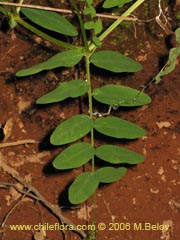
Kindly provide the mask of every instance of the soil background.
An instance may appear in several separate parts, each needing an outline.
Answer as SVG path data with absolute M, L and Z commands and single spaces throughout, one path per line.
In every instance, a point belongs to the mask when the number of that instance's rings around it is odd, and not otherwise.
M 106 223 L 106 229 L 97 233 L 97 239 L 122 240 L 178 240 L 180 233 L 180 103 L 180 86 L 179 75 L 180 67 L 178 59 L 175 71 L 164 77 L 158 85 L 152 83 L 145 91 L 153 99 L 150 105 L 138 108 L 113 110 L 112 114 L 134 122 L 147 130 L 147 136 L 138 140 L 129 142 L 115 141 L 111 139 L 98 139 L 96 143 L 101 144 L 107 141 L 113 144 L 122 145 L 145 156 L 145 162 L 128 168 L 127 174 L 118 182 L 100 187 L 97 192 L 97 223 Z M 0 133 L 1 143 L 10 143 L 25 139 L 32 139 L 35 143 L 0 148 L 0 158 L 4 159 L 8 165 L 18 171 L 19 175 L 29 181 L 31 185 L 38 189 L 44 198 L 53 204 L 58 204 L 63 214 L 76 224 L 91 224 L 93 218 L 92 197 L 84 204 L 73 206 L 67 201 L 67 187 L 76 176 L 81 172 L 82 168 L 64 172 L 55 170 L 52 166 L 52 160 L 64 147 L 52 147 L 49 142 L 49 136 L 58 123 L 75 114 L 79 113 L 80 109 L 79 100 L 68 100 L 61 103 L 42 106 L 38 106 L 34 103 L 41 96 L 57 86 L 61 82 L 75 78 L 79 70 L 74 68 L 70 69 L 57 69 L 53 71 L 45 72 L 24 78 L 16 78 L 15 73 L 21 69 L 43 61 L 56 53 L 59 49 L 20 27 L 13 29 L 7 29 L 5 17 L 1 15 L 0 48 Z M 119 51 L 139 61 L 143 65 L 143 70 L 134 74 L 113 74 L 93 69 L 93 88 L 109 83 L 121 84 L 140 89 L 158 73 L 167 60 L 169 49 L 174 46 L 175 42 L 173 35 L 169 35 L 154 21 L 146 21 L 158 15 L 158 1 L 147 1 L 133 13 L 139 18 L 143 20 L 134 24 L 126 22 L 116 29 L 105 42 L 102 48 Z M 0 239 L 7 240 L 30 240 L 36 235 L 36 231 L 11 231 L 9 226 L 13 224 L 36 224 L 43 223 L 53 224 L 59 221 L 43 206 L 38 202 L 25 197 L 20 201 L 21 196 L 11 188 L 6 189 L 0 188 L 0 221 L 4 221 L 5 216 L 18 201 L 19 203 L 7 218 L 0 232 Z M 169 1 L 163 1 L 163 8 L 171 26 L 172 31 L 176 29 L 180 23 L 178 19 L 179 7 Z M 138 223 L 156 225 L 169 225 L 169 230 L 138 230 L 133 227 Z M 64 239 L 60 231 L 46 231 L 46 240 Z M 0 171 L 0 183 L 16 183 L 15 179 L 5 172 Z M 37 4 L 60 7 L 65 7 L 64 3 L 53 1 L 49 2 L 41 1 Z M 66 236 L 68 240 L 81 239 L 76 233 L 68 231 Z M 110 230 L 112 223 L 119 223 L 115 227 L 120 226 L 120 230 Z M 87 113 L 86 101 L 83 101 L 81 108 Z M 102 109 L 96 106 L 99 111 L 107 111 L 106 106 Z M 122 228 L 130 226 L 128 230 Z M 105 24 L 109 24 L 106 19 Z

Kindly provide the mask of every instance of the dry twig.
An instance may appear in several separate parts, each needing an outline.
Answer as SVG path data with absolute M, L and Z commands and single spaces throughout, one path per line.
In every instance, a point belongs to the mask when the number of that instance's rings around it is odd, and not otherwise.
M 0 143 L 0 149 L 3 148 L 15 146 L 27 144 L 31 144 L 38 143 L 33 139 L 26 139 L 22 140 L 19 140 L 14 142 L 10 142 Z
M 158 1 L 159 14 L 155 19 L 158 24 L 166 33 L 167 34 L 174 34 L 174 33 L 169 27 L 169 23 L 167 18 L 164 13 L 162 9 L 161 2 L 161 0 Z M 161 19 L 160 20 L 161 16 L 162 18 L 164 21 L 164 23 Z
M 72 10 L 56 8 L 52 7 L 41 6 L 35 5 L 25 4 L 4 2 L 0 2 L 0 4 L 5 5 L 19 7 L 29 8 L 38 9 L 49 11 L 60 12 L 60 13 L 73 14 L 73 11 Z M 127 17 L 111 15 L 107 14 L 103 14 L 97 13 L 96 15 L 97 17 L 106 18 L 117 19 L 121 19 L 131 21 L 137 21 L 137 18 L 135 17 Z

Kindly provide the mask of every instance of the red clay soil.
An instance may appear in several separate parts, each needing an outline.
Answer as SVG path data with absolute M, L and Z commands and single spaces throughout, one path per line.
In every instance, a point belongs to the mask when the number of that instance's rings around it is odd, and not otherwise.
M 10 30 L 0 32 L 0 122 L 1 126 L 0 133 L 1 140 L 0 151 L 0 162 L 5 161 L 6 165 L 11 167 L 11 174 L 1 169 L 0 176 L 0 220 L 3 224 L 0 233 L 0 240 L 29 240 L 33 239 L 40 240 L 46 239 L 53 240 L 63 239 L 62 233 L 57 230 L 49 230 L 38 233 L 34 230 L 10 230 L 11 224 L 20 225 L 55 224 L 59 220 L 39 202 L 29 198 L 24 194 L 18 193 L 14 188 L 6 185 L 18 183 L 13 176 L 13 170 L 17 171 L 20 177 L 24 179 L 37 189 L 46 200 L 53 204 L 59 205 L 63 214 L 75 224 L 91 224 L 93 217 L 93 199 L 88 200 L 87 205 L 83 204 L 76 206 L 71 206 L 67 200 L 67 185 L 83 170 L 80 168 L 75 170 L 63 172 L 56 171 L 51 164 L 53 159 L 63 148 L 55 148 L 49 144 L 49 135 L 59 122 L 79 112 L 79 100 L 69 100 L 60 104 L 41 106 L 35 104 L 36 99 L 55 87 L 63 80 L 75 78 L 75 69 L 69 70 L 45 72 L 32 76 L 20 79 L 15 77 L 15 73 L 21 69 L 43 61 L 56 52 L 52 47 L 48 48 L 47 43 L 39 44 L 39 39 L 18 27 L 18 31 Z M 180 230 L 180 116 L 180 85 L 179 76 L 180 66 L 178 62 L 175 71 L 164 77 L 158 85 L 152 84 L 145 90 L 152 98 L 152 103 L 148 106 L 127 110 L 121 109 L 111 112 L 115 115 L 122 117 L 138 124 L 147 130 L 147 136 L 136 141 L 115 143 L 144 154 L 145 162 L 129 168 L 126 175 L 118 182 L 100 187 L 97 192 L 97 223 L 101 229 L 97 233 L 97 239 L 120 240 L 179 240 Z M 170 46 L 169 41 L 169 37 L 154 20 L 151 24 L 136 23 L 136 34 L 133 26 L 118 28 L 104 44 L 104 49 L 115 49 L 132 57 L 143 64 L 143 70 L 133 75 L 115 74 L 107 76 L 101 72 L 93 72 L 93 87 L 108 83 L 119 83 L 139 89 L 157 74 L 160 68 L 166 60 Z M 175 21 L 175 14 L 178 10 L 168 9 L 169 18 L 173 28 L 177 27 L 177 21 Z M 67 230 L 66 239 L 70 240 L 81 239 L 76 233 Z M 99 139 L 97 143 L 103 143 L 106 139 Z M 21 144 L 20 140 L 28 140 L 26 144 Z M 120 31 L 124 34 L 125 38 L 121 39 Z M 81 108 L 86 111 L 85 102 Z M 12 142 L 18 143 L 13 147 Z M 10 144 L 5 148 L 4 143 Z M 140 12 L 143 17 L 143 9 Z M 153 10 L 149 15 L 153 15 Z

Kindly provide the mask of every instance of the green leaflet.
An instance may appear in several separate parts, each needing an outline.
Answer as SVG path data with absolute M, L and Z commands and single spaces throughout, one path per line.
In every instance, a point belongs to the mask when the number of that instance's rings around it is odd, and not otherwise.
M 90 15 L 90 19 L 89 21 L 85 21 L 84 24 L 84 28 L 87 30 L 92 30 L 92 28 L 94 33 L 93 36 L 94 34 L 93 38 L 94 37 L 101 32 L 103 28 L 102 23 L 102 21 L 98 19 L 98 20 L 95 21 L 94 19 L 96 15 L 96 9 L 91 5 L 94 4 L 86 1 L 88 6 L 83 10 L 83 14 L 88 15 Z M 98 41 L 96 40 L 95 40 L 96 42 Z
M 177 43 L 180 44 L 180 27 L 178 27 L 175 31 L 176 39 Z
M 98 187 L 99 183 L 98 179 L 94 176 L 94 173 L 89 172 L 85 172 L 78 176 L 72 184 L 69 189 L 69 199 L 72 204 L 78 204 L 85 201 L 95 192 Z
M 96 149 L 95 155 L 99 158 L 107 162 L 114 164 L 120 164 L 124 163 L 131 164 L 135 164 L 140 163 L 144 161 L 144 157 L 141 155 L 135 152 L 125 149 L 125 148 L 112 145 L 103 145 L 97 148 Z
M 90 15 L 92 19 L 93 18 L 96 16 L 96 11 L 94 7 L 90 5 L 91 6 L 86 7 L 83 11 L 83 14 L 86 15 Z
M 92 4 L 93 4 L 93 0 L 85 0 L 89 5 Z
M 74 27 L 67 19 L 63 17 L 59 14 L 54 12 L 36 9 L 22 8 L 21 7 L 21 12 L 29 19 L 33 22 L 40 26 L 45 28 L 46 29 L 60 33 L 65 35 L 72 36 L 77 36 L 78 34 L 77 30 Z
M 79 114 L 81 115 L 76 115 L 66 120 L 58 125 L 52 134 L 50 138 L 50 140 L 51 144 L 56 145 L 61 145 L 73 142 L 83 137 L 88 133 L 90 132 L 93 127 L 93 121 L 89 116 L 84 114 Z
M 123 55 L 117 52 L 113 51 L 101 51 L 94 53 L 91 57 L 91 63 L 100 68 L 101 68 L 114 72 L 118 73 L 119 72 L 136 72 L 141 70 L 142 68 L 141 64 L 135 61 L 130 58 Z
M 95 120 L 94 128 L 99 132 L 105 135 L 116 138 L 135 139 L 144 136 L 146 133 L 146 131 L 135 124 L 125 120 L 117 118 L 118 117 L 102 117 Z
M 115 6 L 121 7 L 125 4 L 130 2 L 133 0 L 105 0 L 104 4 L 103 5 L 104 8 L 108 8 L 117 7 Z
M 158 84 L 160 82 L 162 77 L 170 73 L 174 70 L 176 65 L 176 61 L 178 57 L 180 54 L 180 44 L 178 47 L 170 49 L 169 54 L 169 56 L 168 61 L 160 72 L 156 75 L 154 79 L 155 79 L 156 84 Z
M 55 158 L 53 162 L 53 166 L 57 169 L 63 170 L 64 169 L 68 169 L 77 168 L 88 162 L 94 155 L 95 151 L 93 147 L 88 143 L 84 142 L 82 142 L 70 146 L 63 151 Z
M 88 30 L 93 29 L 96 36 L 98 34 L 102 31 L 103 25 L 102 27 L 102 22 L 99 20 L 95 21 L 96 22 L 92 21 L 88 21 L 84 23 L 84 28 Z
M 97 35 L 101 32 L 103 28 L 102 21 L 101 20 L 97 20 L 95 23 L 94 29 L 95 35 Z
M 57 88 L 46 94 L 40 98 L 35 102 L 38 104 L 45 104 L 59 102 L 64 100 L 70 97 L 73 98 L 75 98 L 81 96 L 87 92 L 88 90 L 88 85 L 85 81 L 81 80 L 73 80 L 69 82 L 64 82 L 60 84 Z
M 44 70 L 49 70 L 54 69 L 58 67 L 71 67 L 75 65 L 80 61 L 83 56 L 83 55 L 82 51 L 78 50 L 67 50 L 69 51 L 64 51 L 57 54 L 50 58 L 46 61 L 28 68 L 26 69 L 21 70 L 16 73 L 16 76 L 21 77 L 35 74 L 40 72 Z
M 126 168 L 122 167 L 118 168 L 108 167 L 103 167 L 105 168 L 98 169 L 95 173 L 89 172 L 82 173 L 82 174 L 78 176 L 72 184 L 69 189 L 69 199 L 72 204 L 78 204 L 85 201 L 95 192 L 98 187 L 100 182 L 103 183 L 110 183 L 114 182 L 118 180 L 124 176 L 126 172 Z
M 93 92 L 93 97 L 98 101 L 102 103 L 117 107 L 122 106 L 130 107 L 141 106 L 147 104 L 148 104 L 151 102 L 151 98 L 146 94 L 135 89 L 128 87 L 124 86 L 116 85 L 109 84 L 99 88 L 96 88 Z
M 176 61 L 180 54 L 180 27 L 176 29 L 175 33 L 176 35 L 177 47 L 173 48 L 170 49 L 169 54 L 168 60 L 167 62 L 160 72 L 156 75 L 154 79 L 157 85 L 160 82 L 162 77 L 170 73 L 174 70 L 176 65 Z
M 117 168 L 111 167 L 104 167 L 99 169 L 94 173 L 96 174 L 94 174 L 98 181 L 102 183 L 110 183 L 114 182 L 118 180 L 124 176 L 127 170 L 126 168 L 122 167 Z
M 93 29 L 95 24 L 94 21 L 88 21 L 84 23 L 84 28 L 88 30 Z

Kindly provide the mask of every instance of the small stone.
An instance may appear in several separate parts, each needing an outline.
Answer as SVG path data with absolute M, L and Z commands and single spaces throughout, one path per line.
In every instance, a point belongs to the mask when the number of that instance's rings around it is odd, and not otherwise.
M 159 189 L 155 189 L 154 187 L 154 189 L 152 188 L 151 187 L 150 192 L 154 194 L 158 194 L 159 193 Z
M 166 121 L 161 121 L 163 122 L 156 122 L 157 125 L 159 129 L 164 128 L 169 128 L 171 125 L 171 123 Z

